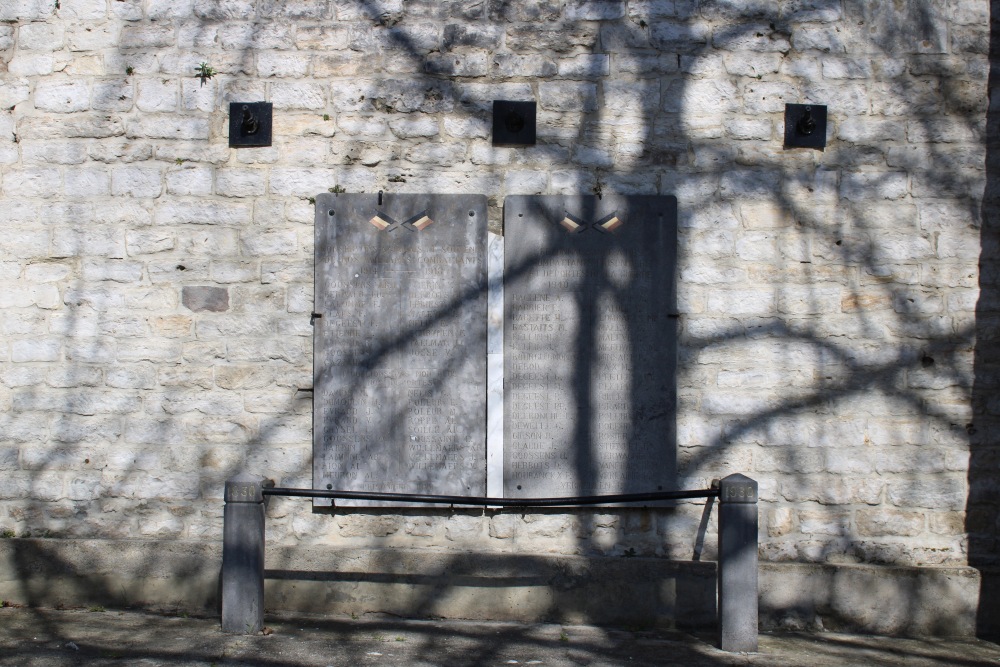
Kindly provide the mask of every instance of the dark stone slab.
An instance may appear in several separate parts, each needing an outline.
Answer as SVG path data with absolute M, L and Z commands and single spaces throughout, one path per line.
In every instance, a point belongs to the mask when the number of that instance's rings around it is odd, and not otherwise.
M 185 307 L 194 312 L 223 312 L 229 310 L 229 293 L 226 288 L 205 286 L 187 286 L 182 288 L 182 302 Z
M 314 487 L 343 490 L 483 496 L 485 490 L 486 338 L 486 197 L 475 195 L 382 195 L 350 194 L 322 194 L 316 200 L 316 312 L 314 340 Z M 374 505 L 370 502 L 337 501 L 342 505 Z M 331 503 L 316 499 L 317 506 Z
M 676 347 L 677 325 L 675 299 L 676 235 L 676 198 L 654 196 L 514 196 L 505 199 L 504 462 L 505 496 L 536 497 L 668 490 L 676 485 Z

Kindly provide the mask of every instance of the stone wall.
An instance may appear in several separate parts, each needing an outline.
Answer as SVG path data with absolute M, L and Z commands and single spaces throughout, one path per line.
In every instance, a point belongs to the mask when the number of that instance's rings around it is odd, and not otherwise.
M 973 382 L 988 382 L 996 368 L 974 369 L 986 142 L 989 12 L 987 0 L 700 0 L 386 0 L 6 0 L 0 7 L 0 526 L 5 536 L 219 541 L 223 480 L 243 468 L 297 487 L 311 484 L 312 197 L 327 190 L 487 193 L 493 232 L 500 230 L 502 199 L 509 194 L 674 193 L 680 206 L 678 487 L 701 487 L 732 471 L 760 480 L 763 560 L 965 566 L 969 532 L 996 539 L 995 509 L 970 492 L 970 434 L 977 433 L 993 481 L 996 400 L 972 401 Z M 486 552 L 712 557 L 714 521 L 697 502 L 672 509 L 569 513 L 356 511 L 314 516 L 302 500 L 278 499 L 268 509 L 271 543 Z M 493 99 L 537 99 L 539 144 L 531 148 L 492 148 L 489 111 Z M 272 148 L 228 148 L 228 103 L 257 100 L 275 104 Z M 830 123 L 827 150 L 782 149 L 784 103 L 828 104 Z M 980 322 L 989 321 L 995 306 L 980 302 Z M 202 62 L 215 76 L 198 78 Z

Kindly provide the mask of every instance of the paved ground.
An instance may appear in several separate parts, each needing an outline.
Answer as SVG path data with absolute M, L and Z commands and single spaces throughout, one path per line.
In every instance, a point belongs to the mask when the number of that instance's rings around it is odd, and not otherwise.
M 922 640 L 863 637 L 831 633 L 762 634 L 758 654 L 726 654 L 712 647 L 711 638 L 678 633 L 615 630 L 585 626 L 413 620 L 304 616 L 268 616 L 269 634 L 252 636 L 223 636 L 216 618 L 132 611 L 4 608 L 0 610 L 0 665 L 24 667 L 114 666 L 229 667 L 252 665 L 264 667 L 393 667 L 505 665 L 537 665 L 561 667 L 612 665 L 710 667 L 733 665 L 832 667 L 885 665 L 970 667 L 1000 664 L 1000 645 L 974 640 Z

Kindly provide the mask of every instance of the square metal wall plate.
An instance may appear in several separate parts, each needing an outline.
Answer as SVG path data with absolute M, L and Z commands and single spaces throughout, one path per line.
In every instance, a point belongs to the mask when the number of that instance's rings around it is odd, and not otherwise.
M 493 104 L 493 145 L 500 147 L 519 147 L 536 145 L 536 101 L 513 101 L 495 100 Z
M 795 147 L 824 149 L 826 144 L 827 122 L 827 107 L 823 105 L 786 104 L 784 122 L 785 126 L 784 143 L 784 148 L 791 148 Z
M 229 127 L 229 147 L 261 147 L 272 146 L 272 104 L 267 102 L 231 102 L 230 106 Z

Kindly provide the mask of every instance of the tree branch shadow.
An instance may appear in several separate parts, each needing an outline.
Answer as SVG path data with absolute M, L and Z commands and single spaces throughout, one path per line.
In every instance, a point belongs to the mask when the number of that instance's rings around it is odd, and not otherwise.
M 968 536 L 968 563 L 983 573 L 979 619 L 981 632 L 997 632 L 990 619 L 1000 618 L 991 606 L 996 599 L 997 531 L 995 490 L 997 486 L 996 411 L 991 401 L 996 388 L 996 370 L 1000 363 L 994 357 L 997 271 L 992 258 L 997 248 L 995 173 L 996 117 L 991 105 L 987 118 L 987 191 L 980 211 L 975 211 L 980 174 L 971 166 L 956 163 L 953 154 L 932 142 L 920 145 L 919 161 L 897 154 L 888 165 L 896 171 L 876 171 L 874 176 L 856 176 L 867 167 L 883 166 L 870 161 L 880 142 L 878 136 L 855 141 L 839 139 L 822 155 L 738 148 L 731 151 L 719 140 L 725 136 L 723 118 L 713 109 L 695 108 L 706 74 L 698 67 L 708 67 L 709 78 L 725 79 L 720 70 L 713 73 L 715 42 L 703 31 L 706 21 L 727 25 L 714 36 L 732 45 L 745 40 L 749 45 L 741 57 L 756 53 L 760 39 L 786 40 L 786 25 L 796 20 L 796 4 L 758 5 L 748 18 L 725 3 L 679 2 L 673 16 L 627 16 L 604 23 L 633 30 L 640 25 L 636 46 L 614 49 L 612 35 L 600 30 L 576 38 L 580 53 L 612 52 L 623 58 L 667 58 L 652 72 L 639 69 L 634 94 L 637 101 L 620 103 L 618 116 L 603 109 L 582 112 L 576 132 L 547 135 L 543 148 L 568 156 L 580 147 L 598 142 L 592 133 L 603 130 L 614 136 L 614 123 L 633 118 L 641 132 L 639 158 L 626 158 L 625 142 L 617 139 L 611 162 L 578 167 L 576 176 L 549 187 L 581 195 L 607 180 L 678 196 L 682 215 L 678 261 L 680 267 L 692 267 L 704 262 L 735 273 L 734 283 L 749 275 L 746 263 L 769 261 L 777 274 L 761 276 L 764 291 L 770 291 L 770 306 L 761 310 L 747 306 L 720 319 L 721 312 L 754 294 L 729 294 L 726 283 L 681 281 L 678 377 L 680 415 L 700 421 L 702 432 L 678 439 L 677 484 L 704 483 L 723 472 L 725 455 L 737 456 L 741 447 L 775 448 L 778 470 L 766 470 L 758 461 L 754 474 L 772 476 L 763 487 L 765 513 L 784 506 L 836 517 L 854 507 L 892 505 L 910 507 L 903 491 L 900 503 L 890 502 L 883 490 L 866 500 L 855 497 L 831 505 L 818 496 L 794 492 L 795 487 L 810 488 L 809 473 L 795 472 L 808 453 L 785 432 L 786 426 L 821 414 L 826 421 L 816 427 L 818 440 L 836 440 L 840 431 L 825 424 L 841 418 L 837 408 L 883 396 L 896 407 L 877 407 L 857 418 L 867 432 L 869 425 L 917 418 L 930 433 L 924 441 L 911 442 L 906 434 L 893 434 L 893 444 L 956 449 L 968 442 L 970 447 L 964 529 Z M 274 466 L 260 472 L 270 475 L 280 473 L 285 480 L 308 479 L 309 461 L 273 461 L 267 449 L 293 437 L 280 417 L 232 421 L 232 430 L 218 435 L 224 454 L 198 444 L 183 451 L 206 422 L 230 415 L 221 415 L 181 409 L 161 414 L 154 431 L 140 436 L 129 432 L 129 416 L 117 418 L 120 443 L 176 447 L 154 463 L 139 457 L 119 470 L 102 474 L 99 481 L 82 478 L 69 483 L 85 490 L 58 506 L 58 518 L 43 491 L 51 483 L 46 474 L 59 471 L 63 461 L 85 456 L 92 449 L 111 448 L 106 442 L 83 438 L 57 447 L 66 456 L 39 464 L 28 472 L 28 488 L 14 500 L 21 525 L 53 526 L 59 518 L 65 528 L 52 532 L 53 537 L 104 536 L 110 528 L 86 524 L 91 513 L 113 508 L 129 518 L 131 532 L 145 516 L 185 515 L 190 505 L 203 504 L 201 539 L 220 534 L 222 481 L 249 464 Z M 918 69 L 931 58 L 910 51 L 914 35 L 933 45 L 940 36 L 935 4 L 924 0 L 909 0 L 905 15 L 884 16 L 879 6 L 851 1 L 844 4 L 815 0 L 800 11 L 843 13 L 878 28 L 864 39 L 863 50 L 925 73 L 907 78 L 900 75 L 892 81 L 900 87 L 889 96 L 909 119 L 914 136 L 936 137 L 941 133 L 936 114 L 947 114 L 960 131 L 960 142 L 978 146 L 982 108 L 967 102 L 966 93 L 947 71 Z M 887 233 L 887 225 L 866 193 L 889 192 L 890 207 L 918 197 L 921 186 L 965 207 L 969 225 L 981 218 L 980 292 L 975 321 L 946 315 L 948 304 L 938 306 L 936 285 L 911 281 L 906 271 L 923 261 L 928 269 L 952 270 L 962 257 L 949 256 L 941 249 L 951 231 L 944 225 L 924 227 L 916 209 L 900 215 L 909 226 L 901 236 L 915 236 L 917 247 L 893 255 L 897 237 Z M 369 67 L 378 82 L 401 75 L 426 84 L 428 90 L 445 97 L 455 117 L 483 121 L 485 111 L 472 82 L 444 62 L 454 55 L 445 44 L 431 48 L 421 40 L 418 28 L 422 19 L 373 1 L 360 1 L 355 8 L 373 23 L 369 26 L 355 25 L 351 38 L 359 48 L 370 40 L 385 41 L 384 53 Z M 761 392 L 760 400 L 729 406 L 708 405 L 691 387 L 705 369 L 716 378 L 742 346 L 767 348 L 772 369 L 788 377 L 802 377 L 803 384 Z M 787 556 L 780 553 L 784 540 L 765 538 L 780 558 L 819 560 L 842 558 L 878 559 L 884 551 L 872 536 L 856 534 L 856 525 L 847 520 L 835 534 L 812 539 L 821 546 L 809 545 Z M 326 173 L 369 188 L 388 187 L 388 177 L 409 170 L 406 159 L 393 157 L 383 165 L 370 165 L 375 172 L 354 169 L 373 139 L 360 136 L 330 140 L 331 152 L 344 162 Z M 547 5 L 521 5 L 502 0 L 483 4 L 448 4 L 436 9 L 435 20 L 469 20 L 484 23 L 487 18 L 512 15 L 526 21 L 547 13 Z M 738 204 L 767 203 L 791 222 L 770 227 L 771 238 L 757 237 L 755 241 L 773 250 L 754 255 L 754 249 L 739 246 L 734 229 L 745 225 L 748 218 Z M 223 86 L 211 112 L 220 117 L 222 103 L 242 85 L 254 90 L 260 82 L 247 74 L 257 43 L 251 38 L 243 49 L 196 48 L 207 57 L 222 57 L 235 86 L 230 92 Z M 455 165 L 440 180 L 417 176 L 399 190 L 450 187 L 458 190 L 483 183 L 470 177 L 468 172 L 495 185 L 505 169 L 497 165 Z M 61 405 L 44 404 L 41 380 L 18 390 L 13 410 L 32 420 L 49 411 L 87 416 L 87 407 L 69 391 Z M 421 114 L 427 100 L 403 101 L 390 87 L 344 113 L 365 120 L 384 120 L 402 104 L 410 104 Z M 158 476 L 155 470 L 172 457 L 210 458 L 214 468 L 200 471 L 196 481 Z M 947 468 L 927 473 L 919 470 L 892 471 L 894 489 L 909 485 L 918 488 L 929 479 L 948 490 L 958 470 Z M 404 346 L 426 327 L 450 317 L 448 307 L 371 352 L 376 359 Z M 27 582 L 40 559 L 52 560 L 53 556 L 33 547 L 17 550 L 16 565 L 18 576 Z M 265 354 L 278 375 L 287 371 L 293 378 L 303 365 L 293 350 Z M 832 301 L 821 290 L 829 284 L 844 288 L 835 292 L 842 304 L 850 302 L 829 327 L 822 322 Z M 195 44 L 210 43 L 211 32 L 231 19 L 224 14 L 207 13 L 201 18 L 205 39 L 194 38 Z M 241 323 L 208 342 L 219 344 L 225 358 L 227 339 L 252 336 L 253 328 Z M 582 329 L 576 342 L 580 361 L 589 360 L 596 329 Z M 170 389 L 158 396 L 146 386 L 138 386 L 123 398 L 142 401 L 171 400 Z M 811 90 L 807 76 L 801 76 L 799 86 L 786 93 L 822 102 L 821 95 L 832 88 Z M 615 529 L 617 545 L 628 541 L 631 510 L 621 510 Z M 932 113 L 919 109 L 925 85 L 938 93 L 941 106 Z M 663 523 L 658 532 L 671 536 L 676 514 L 672 509 L 650 510 Z M 146 487 L 155 482 L 184 489 L 181 499 L 151 493 Z M 288 386 L 283 406 L 264 414 L 299 413 L 299 402 Z M 97 599 L 116 599 L 120 591 L 88 585 L 85 595 Z M 38 588 L 24 588 L 28 603 L 52 596 L 45 582 Z M 241 24 L 253 31 L 265 30 L 272 16 L 265 13 Z M 760 78 L 732 75 L 744 88 L 768 82 L 776 70 Z M 576 409 L 584 415 L 595 398 L 587 390 L 576 397 Z M 96 364 L 69 361 L 62 362 L 70 374 L 91 371 Z M 874 483 L 882 483 L 871 469 L 859 471 L 849 466 L 846 473 Z M 579 603 L 568 597 L 554 602 L 552 613 L 570 611 Z M 263 326 L 267 336 L 278 330 L 279 323 L 294 316 L 281 313 Z M 594 464 L 583 451 L 576 462 L 577 470 L 592 475 Z M 906 559 L 892 548 L 899 540 L 875 537 L 888 545 L 887 562 Z M 78 334 L 70 323 L 68 337 L 99 345 L 101 336 Z M 213 367 L 218 352 L 207 351 L 205 357 L 181 362 Z M 718 205 L 715 218 L 699 209 L 702 199 L 713 199 Z M 577 80 L 581 90 L 593 81 L 595 92 L 610 76 Z M 162 535 L 150 535 L 150 539 L 176 538 L 185 532 L 167 527 Z M 834 108 L 835 130 L 850 120 L 847 113 Z M 578 537 L 578 550 L 588 554 L 594 545 L 589 537 Z M 82 314 L 83 299 L 76 305 L 66 302 L 70 319 Z M 437 588 L 418 606 L 426 610 L 443 591 Z M 274 529 L 278 542 L 294 532 L 283 525 Z M 427 391 L 447 381 L 449 369 L 444 369 Z M 150 558 L 151 570 L 166 562 L 166 554 Z M 3 438 L 24 450 L 24 442 L 13 433 Z M 316 192 L 297 192 L 284 203 L 291 208 L 293 198 L 303 199 Z M 465 62 L 467 51 L 456 45 L 458 68 Z M 629 336 L 633 348 L 640 342 L 634 321 Z M 54 567 L 73 573 L 79 566 L 73 563 L 61 563 Z M 960 563 L 962 554 L 948 552 L 944 562 Z M 995 59 L 996 35 L 990 30 L 990 57 Z M 638 386 L 636 375 L 641 371 L 633 360 L 631 387 Z M 424 516 L 438 518 L 449 516 L 447 511 L 427 511 Z M 618 300 L 619 293 L 593 288 L 603 296 Z M 515 83 L 527 82 L 537 91 L 537 81 L 517 76 Z M 668 96 L 678 98 L 677 111 L 665 102 Z M 801 59 L 818 61 L 823 55 L 807 53 Z M 911 184 L 897 192 L 900 175 Z M 252 313 L 236 314 L 244 322 L 256 318 Z M 967 363 L 975 340 L 974 369 Z M 307 333 L 299 331 L 297 344 L 302 348 Z M 717 290 L 730 301 L 712 301 Z M 262 91 L 273 90 L 273 81 L 259 86 Z M 913 612 L 927 601 L 913 599 Z M 511 83 L 512 79 L 499 77 L 490 83 Z M 294 143 L 289 137 L 278 134 L 278 142 Z M 824 172 L 841 171 L 831 182 Z M 825 461 L 818 471 L 834 472 Z M 586 511 L 571 515 L 586 521 Z M 591 298 L 589 289 L 580 292 L 581 298 Z M 518 543 L 512 552 L 531 547 Z M 532 158 L 513 156 L 514 163 Z M 961 402 L 971 402 L 971 415 Z M 594 267 L 593 278 L 599 279 L 599 267 Z M 658 100 L 651 108 L 644 99 Z M 498 185 L 494 197 L 507 187 Z M 991 64 L 990 83 L 996 83 Z M 485 283 L 472 289 L 486 290 Z M 824 449 L 837 443 L 823 442 Z M 76 250 L 81 257 L 90 251 Z M 738 113 L 734 106 L 725 113 Z M 434 143 L 447 143 L 438 136 Z M 530 262 L 543 262 L 541 255 Z M 578 23 L 590 29 L 585 19 Z

